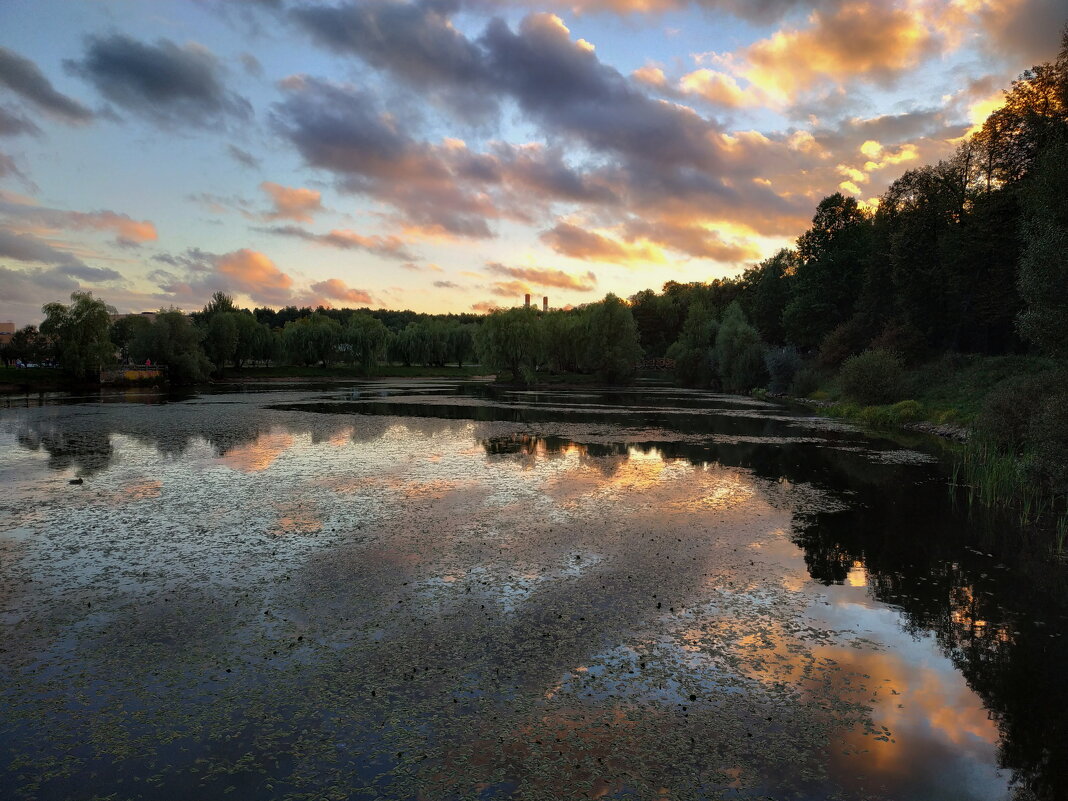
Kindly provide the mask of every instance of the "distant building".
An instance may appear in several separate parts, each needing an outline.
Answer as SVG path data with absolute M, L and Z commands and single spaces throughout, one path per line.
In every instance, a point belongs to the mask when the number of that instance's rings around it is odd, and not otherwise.
M 530 307 L 531 297 L 532 296 L 529 293 L 525 294 L 525 307 Z
M 543 300 L 543 312 L 548 312 L 549 308 L 548 301 L 548 297 L 544 295 Z
M 0 345 L 4 345 L 10 343 L 16 330 L 14 322 L 9 321 L 0 322 Z

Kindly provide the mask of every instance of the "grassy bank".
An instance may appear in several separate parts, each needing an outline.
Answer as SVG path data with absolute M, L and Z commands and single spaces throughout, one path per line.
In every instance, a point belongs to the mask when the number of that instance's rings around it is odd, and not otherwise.
M 985 356 L 949 354 L 929 363 L 903 370 L 896 380 L 895 403 L 865 405 L 849 394 L 841 373 L 827 376 L 803 402 L 819 405 L 823 413 L 883 429 L 919 429 L 966 441 L 955 450 L 952 485 L 966 503 L 1004 510 L 1015 517 L 1021 526 L 1036 528 L 1051 538 L 1054 551 L 1063 555 L 1068 539 L 1068 365 L 1046 358 L 1019 356 Z
M 982 410 L 990 393 L 1009 382 L 1050 373 L 1059 366 L 1054 360 L 1028 356 L 988 356 L 951 354 L 931 362 L 905 370 L 898 393 L 902 399 L 893 403 L 868 405 L 853 400 L 845 392 L 837 375 L 827 375 L 816 390 L 806 398 L 820 402 L 828 415 L 859 421 L 875 427 L 897 427 L 922 421 L 938 426 L 946 425 L 967 429 L 971 427 Z
M 466 366 L 462 368 L 456 366 L 436 367 L 410 366 L 378 366 L 373 371 L 367 372 L 351 367 L 303 367 L 282 365 L 271 367 L 226 368 L 215 379 L 219 381 L 249 381 L 295 379 L 358 379 L 396 377 L 412 378 L 427 377 L 467 378 L 486 374 L 484 369 L 477 366 Z
M 0 367 L 0 392 L 48 391 L 68 388 L 70 384 L 60 370 L 46 368 L 28 368 Z

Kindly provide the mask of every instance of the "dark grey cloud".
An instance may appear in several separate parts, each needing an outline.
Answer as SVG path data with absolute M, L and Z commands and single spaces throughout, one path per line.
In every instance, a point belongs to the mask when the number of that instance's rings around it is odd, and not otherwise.
M 356 56 L 377 69 L 385 71 L 407 85 L 417 87 L 422 95 L 440 95 L 447 105 L 470 117 L 477 117 L 495 110 L 496 104 L 492 91 L 491 76 L 487 74 L 482 51 L 450 24 L 450 16 L 460 8 L 459 0 L 416 0 L 412 2 L 395 2 L 391 0 L 360 0 L 336 5 L 304 5 L 291 10 L 290 15 L 317 43 L 336 53 Z
M 84 265 L 66 265 L 55 269 L 65 274 L 88 282 L 95 283 L 110 281 L 117 281 L 122 279 L 122 275 L 118 272 L 110 268 L 97 268 Z
M 16 109 L 0 105 L 0 136 L 12 136 L 26 134 L 37 136 L 41 133 L 40 128 L 31 120 L 23 115 Z
M 328 170 L 338 176 L 340 188 L 350 192 L 367 194 L 390 203 L 403 214 L 406 222 L 438 228 L 460 236 L 487 237 L 491 234 L 486 220 L 498 215 L 490 199 L 466 188 L 459 171 L 464 166 L 454 164 L 441 149 L 415 139 L 392 117 L 384 113 L 373 96 L 354 88 L 341 86 L 310 78 L 296 78 L 283 83 L 287 98 L 275 106 L 273 119 L 276 128 L 294 144 L 310 166 Z
M 456 289 L 461 288 L 459 284 L 449 281 L 440 280 L 433 282 L 433 286 L 437 288 L 450 289 Z
M 210 50 L 195 44 L 179 46 L 163 38 L 155 44 L 146 44 L 121 34 L 91 38 L 85 56 L 81 61 L 66 63 L 69 69 L 92 83 L 103 96 L 120 107 L 141 115 L 160 125 L 217 126 L 232 118 L 244 120 L 251 116 L 251 107 L 247 100 L 227 89 L 223 80 L 223 68 Z
M 325 234 L 317 234 L 295 225 L 281 225 L 253 229 L 264 233 L 300 239 L 322 245 L 344 250 L 360 250 L 388 258 L 410 261 L 418 257 L 408 251 L 406 243 L 396 236 L 382 235 L 362 235 L 346 230 L 335 230 Z
M 239 57 L 243 67 L 248 75 L 255 77 L 262 77 L 264 71 L 261 62 L 252 54 L 248 52 L 243 52 Z
M 89 109 L 77 101 L 57 91 L 48 79 L 32 61 L 4 47 L 0 47 L 0 84 L 32 103 L 39 108 L 69 123 L 85 123 L 91 120 L 94 115 Z
M 260 160 L 248 152 L 230 143 L 227 147 L 227 152 L 234 160 L 243 165 L 250 168 L 255 169 L 259 168 L 260 164 Z
M 0 228 L 0 256 L 24 262 L 35 262 L 47 264 L 85 266 L 83 262 L 71 254 L 57 249 L 32 234 L 20 234 L 5 228 Z

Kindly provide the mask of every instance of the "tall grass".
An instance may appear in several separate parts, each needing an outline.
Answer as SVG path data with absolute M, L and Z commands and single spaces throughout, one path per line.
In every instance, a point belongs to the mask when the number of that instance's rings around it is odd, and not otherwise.
M 1053 547 L 1056 553 L 1063 554 L 1068 536 L 1068 497 L 1053 494 L 1030 476 L 1025 468 L 1027 458 L 999 447 L 992 440 L 974 435 L 962 450 L 953 467 L 951 482 L 951 493 L 964 495 L 970 505 L 977 504 L 988 508 L 1004 510 L 1015 514 L 1021 527 L 1036 526 L 1052 528 L 1054 535 Z

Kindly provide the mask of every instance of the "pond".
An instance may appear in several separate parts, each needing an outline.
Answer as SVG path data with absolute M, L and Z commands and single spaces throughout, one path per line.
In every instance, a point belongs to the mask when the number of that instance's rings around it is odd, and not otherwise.
M 1063 567 L 1029 556 L 1012 527 L 956 505 L 938 442 L 892 440 L 756 400 L 650 385 L 627 390 L 512 390 L 477 381 L 383 380 L 319 386 L 237 386 L 183 397 L 146 394 L 9 400 L 0 413 L 0 785 L 4 798 L 575 799 L 1055 799 L 1068 795 L 1067 595 Z

